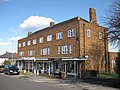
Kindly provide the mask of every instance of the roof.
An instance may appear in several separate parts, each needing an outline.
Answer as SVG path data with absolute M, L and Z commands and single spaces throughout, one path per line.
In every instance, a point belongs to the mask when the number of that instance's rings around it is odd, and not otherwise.
M 11 58 L 16 59 L 17 58 L 17 54 L 15 53 L 6 52 L 5 54 L 1 55 L 0 54 L 0 58 L 6 58 L 13 59 Z

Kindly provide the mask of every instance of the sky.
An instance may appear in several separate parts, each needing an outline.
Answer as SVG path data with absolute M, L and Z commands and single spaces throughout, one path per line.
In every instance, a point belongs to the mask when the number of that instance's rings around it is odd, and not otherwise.
M 95 8 L 97 13 L 97 18 L 98 22 L 100 25 L 104 25 L 102 22 L 102 18 L 105 14 L 106 10 L 110 7 L 109 6 L 112 2 L 112 0 L 0 0 L 0 55 L 6 52 L 6 51 L 11 52 L 17 52 L 17 45 L 18 47 L 17 41 L 22 38 L 27 37 L 28 32 L 30 31 L 34 32 L 40 29 L 47 27 L 51 21 L 55 21 L 53 22 L 57 23 L 79 16 L 89 21 L 89 8 Z M 111 51 L 117 51 L 112 48 L 113 49 L 108 49 Z

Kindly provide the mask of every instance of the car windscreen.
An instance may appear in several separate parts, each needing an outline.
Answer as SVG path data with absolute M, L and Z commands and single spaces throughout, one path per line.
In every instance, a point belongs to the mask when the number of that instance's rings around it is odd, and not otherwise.
M 10 65 L 9 68 L 12 69 L 17 69 L 17 66 L 13 65 Z
M 4 68 L 4 66 L 0 66 L 0 68 Z

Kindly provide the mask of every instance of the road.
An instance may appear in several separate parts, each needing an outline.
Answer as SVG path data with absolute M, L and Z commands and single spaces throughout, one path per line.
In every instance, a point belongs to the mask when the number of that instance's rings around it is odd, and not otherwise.
M 12 75 L 8 75 L 0 74 L 0 90 L 73 90 L 73 88 L 71 88 L 64 86 L 56 85 L 49 83 L 41 83 L 28 80 L 18 78 L 18 77 Z M 74 90 L 76 90 L 75 88 Z

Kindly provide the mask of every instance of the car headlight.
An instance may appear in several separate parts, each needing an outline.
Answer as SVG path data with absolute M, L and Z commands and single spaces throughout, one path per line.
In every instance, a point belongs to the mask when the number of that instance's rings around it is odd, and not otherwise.
M 10 70 L 10 72 L 13 72 L 13 70 Z

